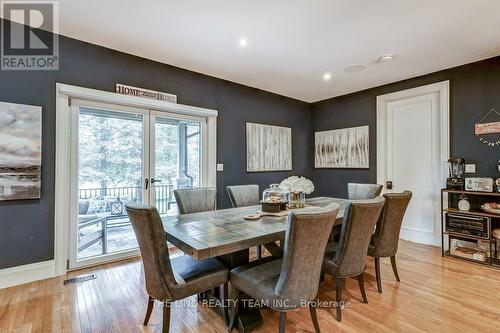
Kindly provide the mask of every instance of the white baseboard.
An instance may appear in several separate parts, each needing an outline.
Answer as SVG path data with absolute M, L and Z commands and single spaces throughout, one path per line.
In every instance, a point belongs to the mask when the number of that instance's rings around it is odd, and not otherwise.
M 24 265 L 0 270 L 0 289 L 23 284 L 28 283 L 39 280 L 55 277 L 55 264 L 54 260 L 49 260 L 51 261 L 47 261 Z
M 411 242 L 424 245 L 439 246 L 441 245 L 440 239 L 437 238 L 436 235 L 432 234 L 422 233 L 409 230 L 402 228 L 400 234 L 400 239 Z

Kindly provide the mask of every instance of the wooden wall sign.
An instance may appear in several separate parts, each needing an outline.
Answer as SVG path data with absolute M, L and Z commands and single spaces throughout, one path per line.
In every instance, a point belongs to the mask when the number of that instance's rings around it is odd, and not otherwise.
M 476 135 L 487 134 L 495 134 L 500 133 L 500 122 L 493 122 L 491 123 L 487 123 L 475 124 L 475 133 Z
M 499 136 L 493 134 L 500 134 L 500 121 L 496 122 L 483 122 L 486 118 L 492 114 L 498 116 L 500 119 L 500 113 L 493 109 L 492 109 L 482 117 L 479 122 L 475 124 L 475 135 L 479 138 L 480 142 L 487 145 L 492 147 L 495 146 L 500 146 L 500 140 Z
M 177 96 L 172 94 L 141 88 L 120 84 L 116 84 L 116 93 L 141 97 L 157 100 L 165 101 L 173 103 L 177 103 Z

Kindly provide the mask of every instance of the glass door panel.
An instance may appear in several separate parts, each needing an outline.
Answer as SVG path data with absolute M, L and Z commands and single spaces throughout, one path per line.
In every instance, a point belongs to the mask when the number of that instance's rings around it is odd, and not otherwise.
M 85 107 L 79 107 L 78 118 L 78 183 L 77 254 L 76 261 L 91 258 L 105 257 L 109 255 L 136 249 L 138 245 L 133 231 L 125 210 L 125 202 L 147 202 L 143 191 L 146 149 L 144 144 L 145 140 L 145 115 L 138 113 L 110 111 Z
M 173 193 L 173 189 L 199 187 L 201 183 L 201 120 L 186 120 L 163 117 L 157 115 L 152 117 L 152 122 L 151 127 L 154 134 L 153 141 L 150 145 L 154 151 L 151 155 L 154 156 L 154 161 L 151 166 L 152 168 L 150 172 L 151 180 L 151 204 L 156 206 L 161 215 L 173 215 L 177 214 L 177 208 Z

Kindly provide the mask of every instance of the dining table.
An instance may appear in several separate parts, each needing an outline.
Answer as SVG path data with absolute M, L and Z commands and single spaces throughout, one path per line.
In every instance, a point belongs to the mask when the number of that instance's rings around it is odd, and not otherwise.
M 250 259 L 250 248 L 262 245 L 274 256 L 279 257 L 283 255 L 283 242 L 285 238 L 287 215 L 279 216 L 264 216 L 257 220 L 248 220 L 244 217 L 256 213 L 261 209 L 260 205 L 249 206 L 209 211 L 173 216 L 162 217 L 162 220 L 167 237 L 167 241 L 188 255 L 197 260 L 201 260 L 209 258 L 218 258 L 230 269 L 246 264 Z M 257 308 L 239 308 L 236 326 L 241 333 L 251 332 L 264 322 Z M 331 203 L 338 203 L 340 208 L 334 225 L 341 225 L 344 213 L 344 206 L 349 200 L 329 197 L 306 198 L 306 207 L 310 208 L 326 206 Z

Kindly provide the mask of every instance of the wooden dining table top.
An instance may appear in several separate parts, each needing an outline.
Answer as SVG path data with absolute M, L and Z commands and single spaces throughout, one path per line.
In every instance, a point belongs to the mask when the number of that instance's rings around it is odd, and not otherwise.
M 176 216 L 170 216 L 162 218 L 168 241 L 181 250 L 195 259 L 200 260 L 223 255 L 250 248 L 255 246 L 278 241 L 285 238 L 287 216 L 277 217 L 265 216 L 255 221 L 243 219 L 247 215 L 254 214 L 261 209 L 260 205 L 250 206 L 194 213 Z M 317 197 L 305 200 L 307 205 L 318 207 L 323 207 L 333 202 L 338 203 L 340 207 L 335 224 L 341 224 L 344 212 L 344 206 L 348 200 L 328 197 Z

